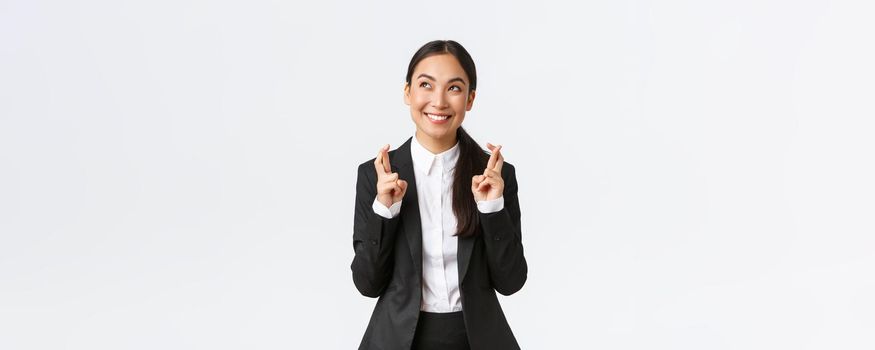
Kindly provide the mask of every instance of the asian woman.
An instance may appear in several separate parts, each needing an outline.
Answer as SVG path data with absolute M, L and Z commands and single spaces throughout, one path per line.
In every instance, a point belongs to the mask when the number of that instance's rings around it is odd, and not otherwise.
M 353 236 L 354 257 L 351 266 L 353 282 L 362 295 L 378 299 L 359 349 L 520 349 L 495 294 L 511 295 L 522 288 L 527 278 L 527 263 L 523 253 L 515 167 L 504 161 L 501 145 L 487 144 L 490 154 L 482 149 L 462 127 L 467 112 L 471 110 L 476 94 L 477 77 L 473 59 L 459 43 L 449 40 L 437 40 L 425 44 L 413 56 L 408 67 L 403 91 L 404 99 L 416 128 L 413 136 L 395 150 L 389 151 L 389 145 L 382 146 L 375 158 L 358 165 Z

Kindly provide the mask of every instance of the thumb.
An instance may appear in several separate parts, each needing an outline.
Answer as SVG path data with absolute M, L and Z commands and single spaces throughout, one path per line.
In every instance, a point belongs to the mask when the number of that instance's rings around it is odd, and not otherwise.
M 476 175 L 472 177 L 472 190 L 476 190 L 479 186 L 479 185 L 483 180 L 483 176 L 481 175 Z
M 405 180 L 400 180 L 400 179 L 396 181 L 401 189 L 402 193 L 406 191 L 408 184 Z

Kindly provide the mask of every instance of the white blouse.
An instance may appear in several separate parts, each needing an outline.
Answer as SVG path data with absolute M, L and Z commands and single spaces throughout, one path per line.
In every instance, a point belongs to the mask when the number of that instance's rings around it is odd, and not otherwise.
M 422 230 L 422 262 L 423 274 L 421 311 L 444 313 L 462 310 L 458 278 L 457 255 L 458 239 L 454 235 L 457 229 L 457 220 L 452 210 L 452 188 L 455 166 L 459 156 L 459 142 L 448 150 L 436 155 L 432 153 L 422 146 L 414 134 L 411 144 L 411 155 L 414 169 Z M 384 218 L 392 218 L 399 214 L 402 200 L 388 208 L 374 198 L 373 211 Z M 483 213 L 497 212 L 504 208 L 503 196 L 492 200 L 477 202 L 478 210 Z

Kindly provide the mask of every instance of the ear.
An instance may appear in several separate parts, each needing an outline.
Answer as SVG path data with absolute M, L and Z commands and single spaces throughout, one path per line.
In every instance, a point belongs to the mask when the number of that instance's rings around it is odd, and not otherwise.
M 404 85 L 404 92 L 403 96 L 404 100 L 404 103 L 409 106 L 410 104 L 410 86 L 409 84 L 405 82 Z
M 472 90 L 469 94 L 466 107 L 466 111 L 470 111 L 472 108 L 473 104 L 476 94 L 476 90 Z

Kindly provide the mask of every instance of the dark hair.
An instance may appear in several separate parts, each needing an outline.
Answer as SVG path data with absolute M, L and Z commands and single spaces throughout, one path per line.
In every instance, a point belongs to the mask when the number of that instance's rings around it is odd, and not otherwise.
M 452 191 L 453 195 L 452 209 L 457 219 L 457 229 L 456 236 L 465 237 L 476 235 L 480 230 L 480 225 L 478 212 L 471 188 L 473 175 L 483 173 L 488 160 L 488 155 L 468 134 L 461 126 L 457 130 L 457 139 L 459 143 L 459 157 L 456 164 Z M 409 64 L 406 76 L 406 82 L 409 87 L 416 66 L 419 62 L 428 57 L 440 54 L 451 54 L 457 59 L 468 77 L 469 94 L 476 89 L 477 78 L 475 65 L 473 60 L 465 48 L 457 42 L 450 40 L 435 40 L 425 44 L 414 54 Z

